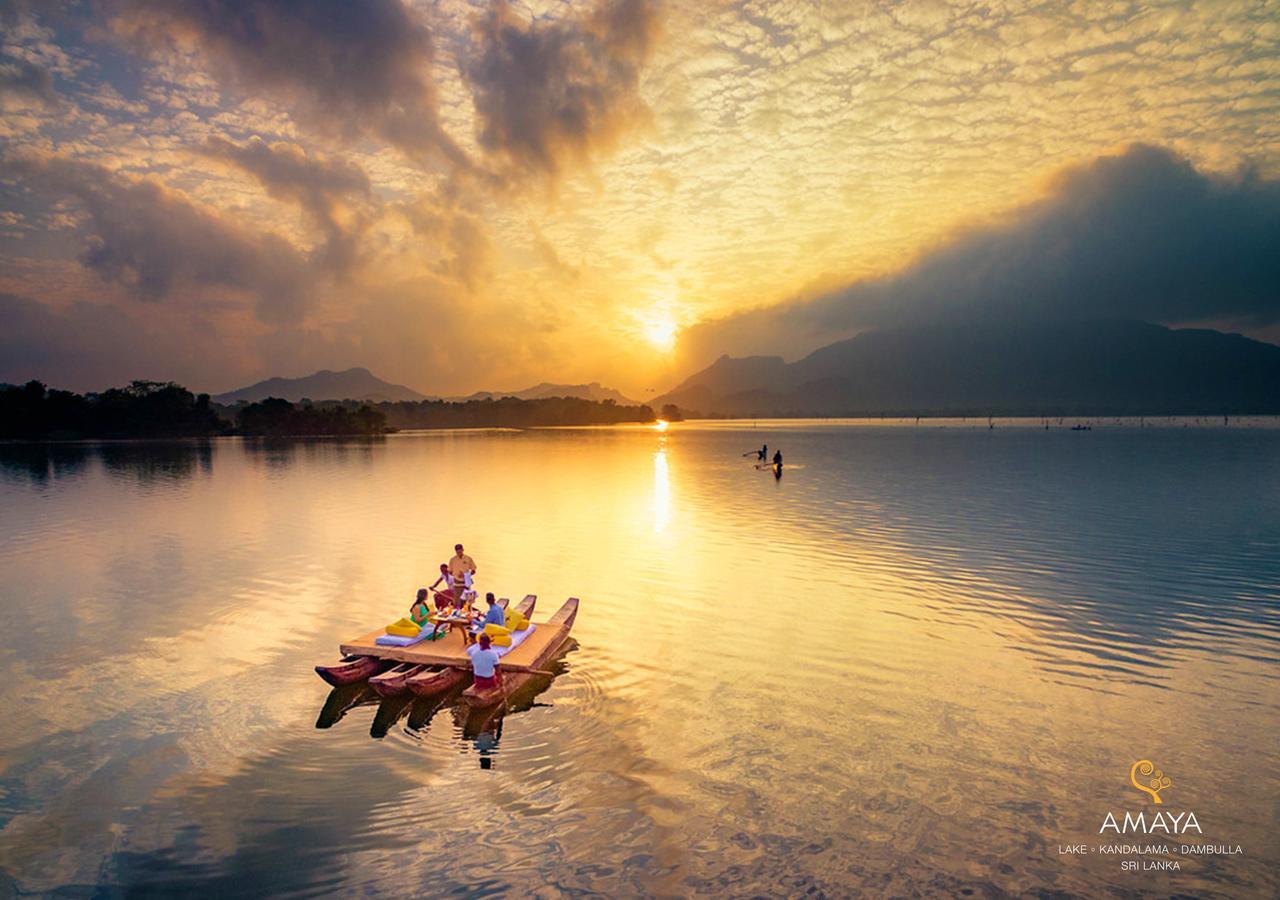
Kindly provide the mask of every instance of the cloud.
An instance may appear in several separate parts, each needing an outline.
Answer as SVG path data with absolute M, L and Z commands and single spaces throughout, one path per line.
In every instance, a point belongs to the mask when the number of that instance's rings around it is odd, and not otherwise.
M 787 303 L 704 324 L 689 331 L 685 348 L 692 362 L 722 353 L 765 352 L 797 355 L 862 329 L 928 323 L 961 323 L 982 319 L 1124 317 L 1168 324 L 1210 322 L 1257 328 L 1280 322 L 1280 183 L 1246 170 L 1229 177 L 1203 173 L 1168 149 L 1134 144 L 1123 151 L 1058 171 L 1050 180 L 1045 198 L 1015 209 L 994 224 L 964 229 L 889 277 L 858 282 L 808 301 Z
M 370 224 L 370 216 L 364 208 L 372 198 L 371 184 L 363 168 L 350 162 L 309 155 L 299 146 L 283 142 L 269 144 L 256 137 L 241 146 L 217 136 L 207 141 L 204 149 L 208 155 L 231 163 L 256 177 L 268 193 L 277 199 L 296 203 L 307 212 L 325 235 L 325 243 L 317 255 L 317 261 L 338 274 L 347 273 L 358 260 L 360 239 Z
M 278 322 L 294 320 L 303 315 L 314 281 L 302 254 L 282 237 L 245 230 L 152 180 L 128 180 L 96 165 L 57 158 L 12 160 L 7 168 L 47 194 L 72 199 L 83 214 L 78 228 L 86 244 L 79 261 L 107 281 L 122 284 L 141 300 L 158 301 L 181 293 L 216 287 L 241 293 L 253 301 L 260 320 Z
M 401 206 L 400 210 L 412 227 L 415 234 L 425 242 L 435 259 L 429 268 L 437 275 L 464 284 L 468 290 L 474 290 L 490 275 L 493 261 L 493 248 L 486 223 L 472 207 L 475 201 L 467 201 L 468 192 L 451 181 L 437 192 L 422 195 L 412 202 Z
M 143 46 L 161 48 L 184 42 L 197 47 L 220 80 L 250 96 L 265 91 L 283 100 L 304 122 L 349 139 L 368 134 L 379 137 L 423 163 L 441 155 L 459 164 L 466 159 L 442 130 L 436 108 L 437 96 L 431 77 L 432 43 L 427 26 L 400 0 L 285 0 L 114 0 L 115 28 Z
M 12 63 L 0 64 L 0 109 L 5 109 L 32 104 L 45 108 L 54 107 L 58 101 L 51 74 L 47 69 L 26 60 L 20 60 Z
M 658 31 L 657 5 L 647 0 L 605 0 L 582 17 L 523 23 L 505 2 L 499 1 L 475 22 L 472 55 L 464 62 L 464 75 L 470 87 L 479 123 L 479 144 L 484 151 L 508 164 L 511 170 L 555 177 L 569 164 L 589 161 L 594 155 L 612 150 L 623 132 L 649 116 L 639 92 L 640 74 L 654 46 Z

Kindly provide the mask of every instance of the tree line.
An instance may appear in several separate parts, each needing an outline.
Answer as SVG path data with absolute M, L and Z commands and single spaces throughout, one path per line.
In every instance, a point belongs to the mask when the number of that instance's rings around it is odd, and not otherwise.
M 37 380 L 20 386 L 0 385 L 0 440 L 153 439 L 223 435 L 282 436 L 377 435 L 401 429 L 424 428 L 529 427 L 655 422 L 653 411 L 646 405 L 619 405 L 611 400 L 599 402 L 576 398 L 549 398 L 526 400 L 510 397 L 480 400 L 365 403 L 353 400 L 293 403 L 276 397 L 226 408 L 212 403 L 208 394 L 196 394 L 173 382 L 134 381 L 127 387 L 83 394 L 48 388 Z
M 48 388 L 37 380 L 24 385 L 0 387 L 0 439 L 52 440 L 101 439 L 157 439 L 235 434 L 248 435 L 365 435 L 386 433 L 385 416 L 364 404 L 351 410 L 341 405 L 332 408 L 297 405 L 275 398 L 236 409 L 229 421 L 207 393 L 198 395 L 173 382 L 134 381 L 127 387 L 83 394 Z
M 619 405 L 614 400 L 596 401 L 571 397 L 528 399 L 503 397 L 461 401 L 438 400 L 385 402 L 375 404 L 391 426 L 398 429 L 425 428 L 528 427 L 566 426 L 629 423 L 646 423 L 656 421 L 652 409 L 646 405 Z

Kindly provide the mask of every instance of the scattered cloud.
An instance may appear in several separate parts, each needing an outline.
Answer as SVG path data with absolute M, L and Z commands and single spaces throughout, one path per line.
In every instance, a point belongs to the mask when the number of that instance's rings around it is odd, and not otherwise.
M 13 160 L 8 169 L 51 196 L 70 198 L 82 215 L 76 227 L 84 243 L 79 261 L 107 281 L 124 285 L 140 300 L 159 301 L 193 293 L 198 296 L 203 289 L 227 289 L 251 300 L 261 320 L 278 322 L 294 320 L 303 315 L 314 280 L 301 253 L 279 235 L 249 232 L 213 211 L 196 205 L 182 194 L 150 179 L 131 180 L 92 164 L 55 158 Z
M 310 155 L 300 146 L 285 142 L 267 143 L 256 137 L 241 146 L 218 136 L 206 142 L 204 150 L 208 155 L 228 162 L 256 177 L 271 197 L 298 204 L 310 217 L 326 238 L 316 258 L 324 267 L 341 274 L 351 270 L 359 255 L 361 238 L 370 225 L 372 190 L 369 178 L 361 167 L 348 161 Z
M 462 154 L 440 127 L 436 92 L 432 78 L 433 48 L 428 26 L 401 0 L 278 2 L 267 0 L 113 0 L 114 28 L 133 42 L 152 51 L 193 46 L 226 87 L 250 97 L 262 92 L 279 97 L 305 123 L 348 140 L 370 133 L 396 147 L 413 159 L 426 162 L 442 157 L 461 163 Z
M 463 66 L 479 120 L 479 143 L 484 152 L 507 163 L 510 172 L 556 177 L 568 166 L 590 161 L 595 155 L 615 149 L 623 132 L 648 118 L 649 110 L 639 92 L 640 74 L 654 47 L 659 29 L 658 5 L 650 0 L 604 0 L 588 13 L 555 19 L 528 20 L 517 14 L 505 0 L 498 0 L 475 22 L 472 53 Z
M 53 107 L 58 103 L 52 75 L 48 70 L 41 66 L 26 60 L 19 60 L 11 63 L 0 64 L 0 110 L 8 110 L 32 104 L 42 107 Z
M 493 4 L 464 0 L 107 0 L 0 4 L 0 288 L 56 312 L 29 339 L 62 352 L 68 378 L 84 357 L 54 333 L 114 313 L 130 328 L 102 333 L 130 349 L 112 357 L 123 374 L 145 359 L 158 375 L 219 389 L 268 376 L 363 364 L 434 394 L 542 380 L 604 381 L 639 395 L 726 351 L 800 354 L 857 330 L 934 317 L 1098 311 L 1219 323 L 1276 341 L 1280 328 L 1265 287 L 1274 272 L 1248 237 L 1274 245 L 1269 187 L 1280 174 L 1280 56 L 1274 11 L 1259 3 L 991 6 L 948 0 L 922 5 L 755 0 L 751 3 L 525 0 Z M 676 355 L 643 338 L 656 321 L 681 326 Z

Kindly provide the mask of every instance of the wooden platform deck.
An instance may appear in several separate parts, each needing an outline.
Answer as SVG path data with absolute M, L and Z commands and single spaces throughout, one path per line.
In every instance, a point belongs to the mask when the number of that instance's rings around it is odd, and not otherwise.
M 392 647 L 376 645 L 376 638 L 385 633 L 382 628 L 340 644 L 340 652 L 345 655 L 364 655 L 423 665 L 470 668 L 470 658 L 465 651 L 465 644 L 461 632 L 455 629 L 442 639 L 431 642 L 423 642 L 407 647 Z M 536 629 L 520 645 L 501 658 L 500 667 L 510 672 L 530 669 L 549 646 L 563 641 L 567 630 L 562 626 L 535 621 Z

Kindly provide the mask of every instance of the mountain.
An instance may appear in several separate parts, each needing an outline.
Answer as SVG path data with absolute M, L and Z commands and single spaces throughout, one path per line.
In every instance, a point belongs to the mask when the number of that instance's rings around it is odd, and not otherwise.
M 316 401 L 353 399 L 373 402 L 382 401 L 416 401 L 429 399 L 424 395 L 405 386 L 383 381 L 364 368 L 353 368 L 338 372 L 322 370 L 308 376 L 297 378 L 274 377 L 250 386 L 215 396 L 211 399 L 217 404 L 230 405 L 240 402 L 256 402 L 272 396 L 294 402 L 307 398 Z
M 778 357 L 722 358 L 649 404 L 656 408 L 669 402 L 701 414 L 743 416 L 827 416 L 963 414 L 967 415 L 1280 414 L 1280 347 L 1231 334 L 1204 329 L 1175 329 L 1131 320 L 1092 319 L 930 326 L 868 332 L 827 346 L 790 365 Z
M 612 388 L 603 387 L 599 382 L 574 385 L 547 383 L 545 382 L 523 390 L 506 392 L 494 391 L 482 391 L 463 397 L 446 398 L 455 401 L 462 401 L 492 399 L 511 397 L 528 400 L 558 397 L 583 399 L 599 402 L 611 400 L 620 405 L 637 405 L 637 401 L 631 400 Z

